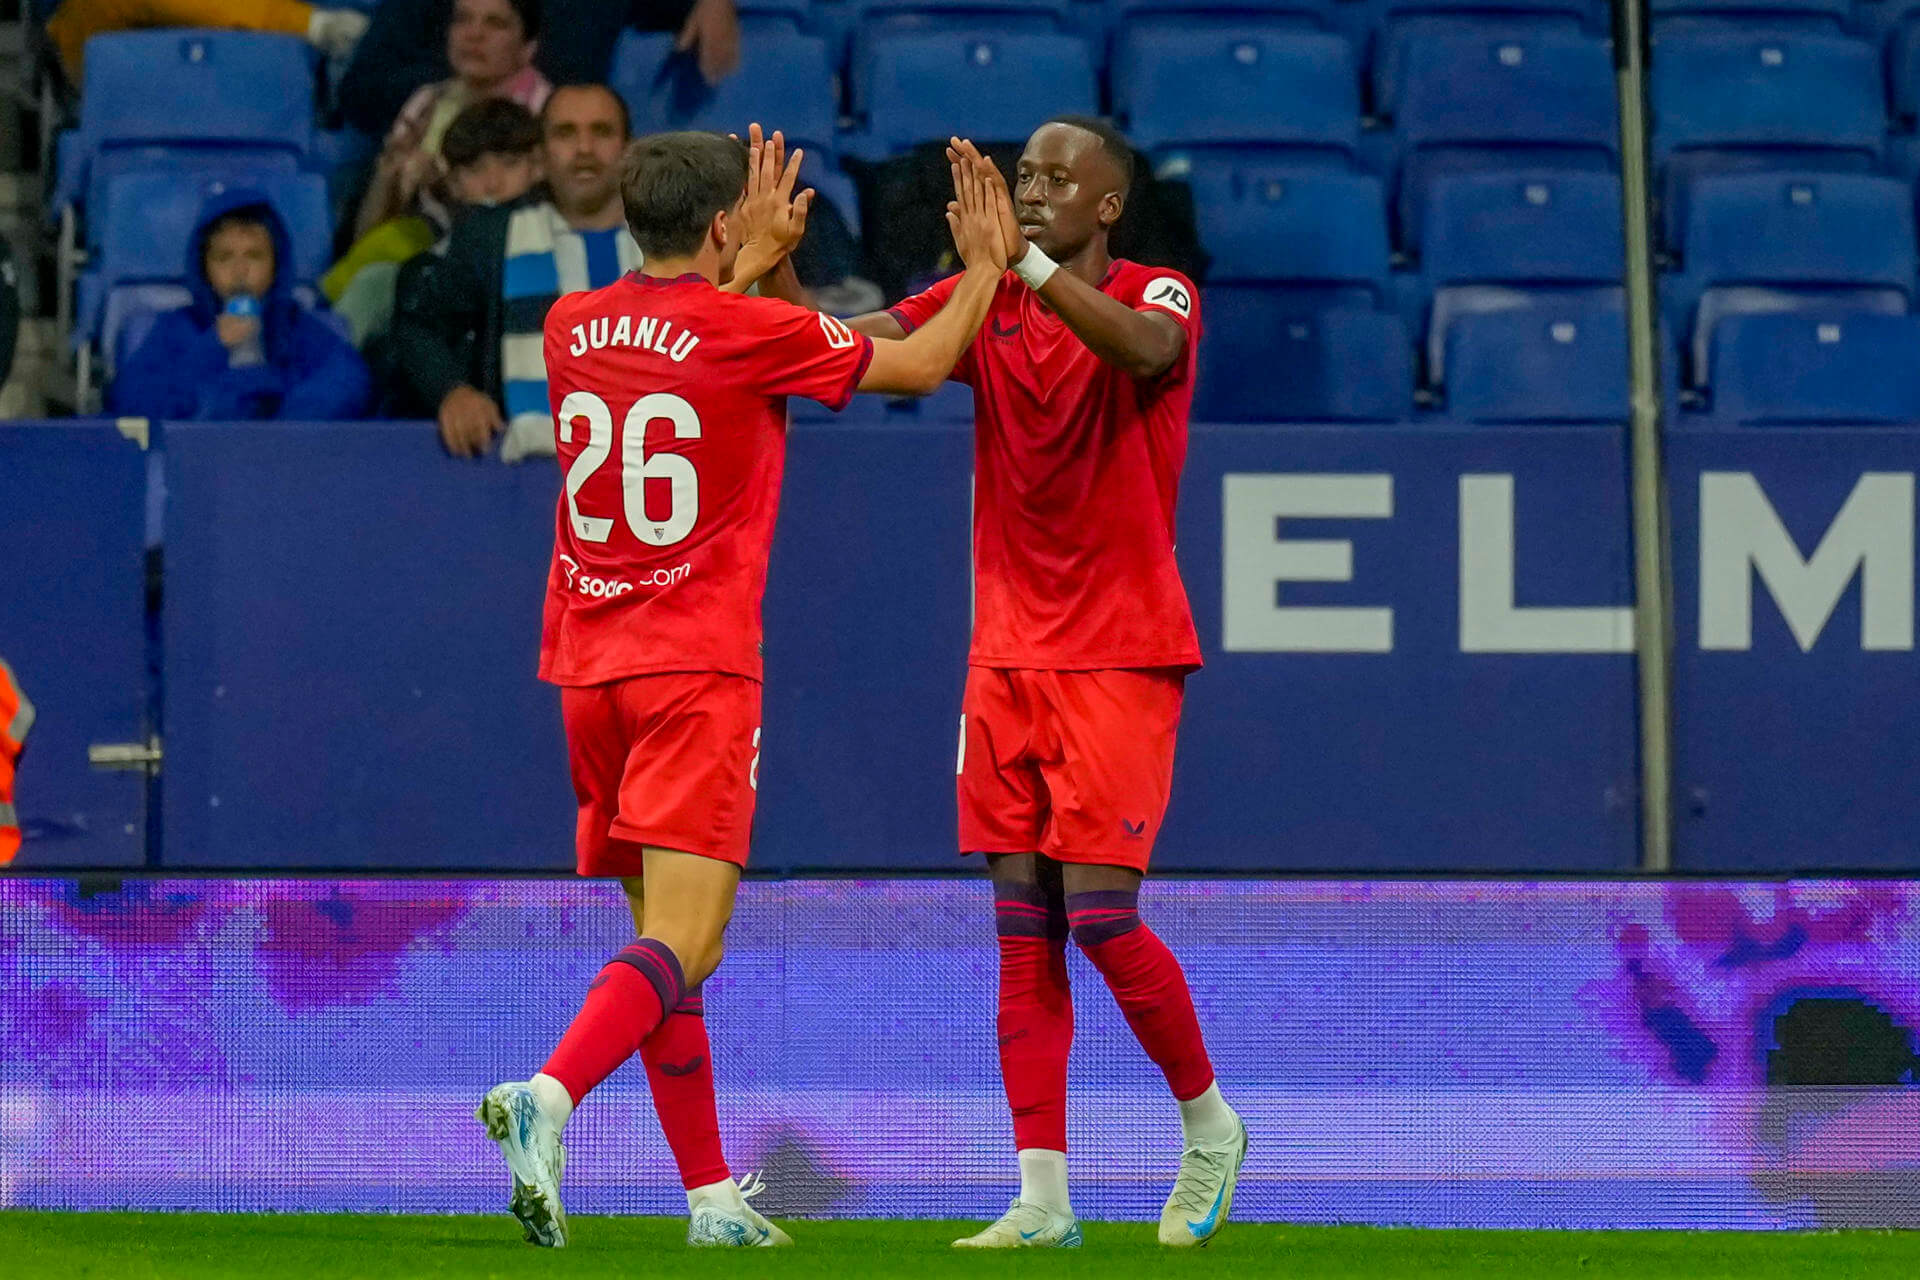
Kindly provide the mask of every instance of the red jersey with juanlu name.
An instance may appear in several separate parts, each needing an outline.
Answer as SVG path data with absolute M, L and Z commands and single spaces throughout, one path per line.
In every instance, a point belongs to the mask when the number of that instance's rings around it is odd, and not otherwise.
M 1029 288 L 1010 274 L 1002 281 L 985 324 L 952 375 L 974 388 L 976 448 L 974 542 L 977 612 L 969 662 L 986 667 L 1070 670 L 1200 666 L 1200 649 L 1174 555 L 1177 486 L 1184 461 L 1201 323 L 1197 290 L 1178 272 L 1116 259 L 1100 289 L 1131 308 L 1165 313 L 1188 332 L 1184 352 L 1171 369 L 1155 378 L 1139 379 L 1096 356 Z M 957 276 L 900 303 L 891 313 L 910 332 L 943 307 L 957 285 Z
M 555 684 L 584 686 L 655 672 L 720 672 L 761 679 L 761 608 L 784 463 L 787 395 L 804 396 L 843 408 L 872 359 L 872 342 L 836 320 L 777 300 L 725 294 L 697 274 L 664 281 L 635 273 L 603 289 L 564 296 L 548 313 L 544 350 L 563 486 L 545 608 L 539 675 Z

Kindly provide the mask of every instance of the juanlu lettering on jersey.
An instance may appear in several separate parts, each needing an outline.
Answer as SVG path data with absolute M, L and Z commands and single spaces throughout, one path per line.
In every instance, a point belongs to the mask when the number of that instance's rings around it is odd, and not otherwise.
M 621 347 L 650 351 L 667 356 L 676 363 L 684 362 L 699 342 L 699 336 L 683 330 L 675 335 L 673 322 L 655 317 L 623 315 L 617 318 L 598 317 L 572 327 L 571 354 L 577 357 L 591 350 Z

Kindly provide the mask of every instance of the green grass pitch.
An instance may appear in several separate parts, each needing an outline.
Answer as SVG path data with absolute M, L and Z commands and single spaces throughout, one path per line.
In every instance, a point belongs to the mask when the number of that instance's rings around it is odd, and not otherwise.
M 984 1255 L 955 1253 L 948 1241 L 976 1224 L 906 1221 L 791 1222 L 794 1250 L 689 1251 L 679 1219 L 575 1217 L 569 1248 L 545 1252 L 521 1244 L 517 1227 L 508 1217 L 0 1213 L 0 1274 L 51 1280 L 56 1278 L 263 1277 L 316 1280 L 356 1277 L 826 1277 L 1060 1277 L 1204 1276 L 1339 1280 L 1349 1277 L 1426 1280 L 1436 1277 L 1683 1277 L 1687 1280 L 1865 1280 L 1920 1276 L 1920 1233 L 1866 1232 L 1803 1234 L 1429 1231 L 1232 1224 L 1209 1249 L 1177 1255 L 1156 1246 L 1151 1224 L 1089 1224 L 1083 1250 Z

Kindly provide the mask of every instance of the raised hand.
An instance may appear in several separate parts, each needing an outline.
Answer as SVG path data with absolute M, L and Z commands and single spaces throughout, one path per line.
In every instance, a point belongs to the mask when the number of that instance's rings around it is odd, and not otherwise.
M 947 150 L 950 163 L 971 166 L 995 198 L 1000 233 L 1008 263 L 1018 263 L 1024 255 L 1028 244 L 1022 232 L 1004 176 L 992 160 L 984 156 L 969 139 L 952 139 Z
M 976 167 L 958 158 L 965 154 L 959 149 L 972 146 L 956 138 L 951 140 L 950 151 L 956 158 L 949 162 L 956 196 L 949 204 L 946 215 L 959 257 L 969 270 L 987 269 L 997 273 L 1005 270 L 1008 258 L 1000 221 L 1001 203 Z
M 808 212 L 815 193 L 811 187 L 794 196 L 805 149 L 797 148 L 788 155 L 783 134 L 776 130 L 768 139 L 757 122 L 749 130 L 749 168 L 747 185 L 740 212 L 742 251 L 751 249 L 776 261 L 797 247 L 804 234 Z

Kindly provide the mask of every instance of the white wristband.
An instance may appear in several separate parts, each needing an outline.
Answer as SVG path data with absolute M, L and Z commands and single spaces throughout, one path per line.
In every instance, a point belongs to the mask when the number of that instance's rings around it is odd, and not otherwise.
M 1022 258 L 1011 266 L 1012 271 L 1031 289 L 1038 291 L 1058 269 L 1058 265 L 1034 244 L 1029 243 Z

